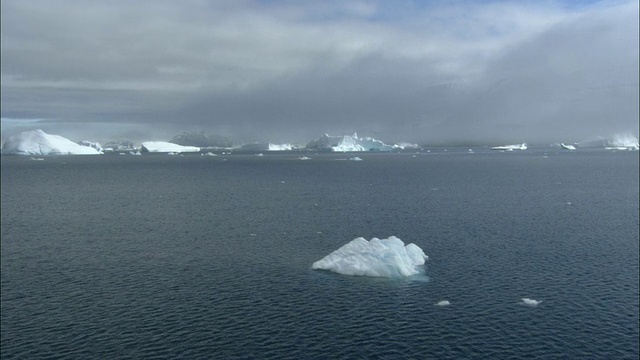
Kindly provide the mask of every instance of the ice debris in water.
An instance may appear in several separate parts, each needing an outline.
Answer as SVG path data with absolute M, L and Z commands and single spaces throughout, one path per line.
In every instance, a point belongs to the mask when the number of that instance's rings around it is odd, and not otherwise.
M 423 265 L 428 258 L 420 247 L 412 243 L 405 245 L 402 240 L 394 236 L 384 239 L 373 238 L 370 242 L 361 237 L 357 238 L 346 244 L 317 262 L 313 263 L 312 268 L 332 271 L 344 275 L 394 278 L 412 276 L 420 273 L 417 266 Z
M 438 302 L 434 305 L 439 306 L 446 306 L 450 305 L 450 302 L 447 300 L 442 300 Z
M 540 300 L 540 301 L 528 298 L 522 298 L 522 304 L 530 306 L 536 306 L 542 302 L 542 300 Z

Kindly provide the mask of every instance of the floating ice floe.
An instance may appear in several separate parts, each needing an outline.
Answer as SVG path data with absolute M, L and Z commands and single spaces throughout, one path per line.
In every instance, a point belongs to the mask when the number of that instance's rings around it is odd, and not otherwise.
M 438 302 L 434 305 L 439 306 L 449 306 L 451 303 L 447 300 L 442 300 Z
M 313 140 L 306 145 L 306 149 L 324 150 L 328 150 L 336 152 L 351 152 L 374 151 L 391 151 L 394 149 L 399 148 L 398 146 L 388 145 L 379 140 L 369 137 L 359 138 L 356 132 L 352 135 L 336 136 L 331 136 L 327 134 L 322 135 L 320 138 Z
M 420 147 L 418 144 L 405 142 L 401 142 L 396 145 L 395 146 L 401 149 L 419 149 Z
M 269 143 L 268 146 L 268 150 L 271 151 L 285 151 L 294 150 L 292 149 L 300 148 L 300 146 L 293 145 L 289 143 L 281 144 L 277 144 Z
M 296 149 L 301 148 L 301 146 L 288 143 L 280 144 L 255 142 L 253 143 L 246 144 L 241 147 L 242 150 L 253 151 L 288 151 Z
M 561 143 L 560 145 L 562 149 L 569 150 L 576 150 L 576 147 L 572 145 L 568 144 Z
M 349 158 L 348 160 L 353 161 L 362 161 L 363 159 L 359 157 L 351 157 L 353 158 Z
M 302 156 L 297 158 L 299 159 L 297 160 L 309 160 L 312 159 L 306 156 Z
M 35 130 L 27 131 L 12 136 L 3 144 L 2 149 L 3 154 L 32 155 L 98 155 L 103 153 L 94 147 L 81 145 L 61 136 L 48 134 L 39 129 Z
M 412 243 L 405 245 L 402 240 L 394 236 L 385 239 L 372 238 L 370 242 L 361 237 L 355 239 L 320 260 L 313 263 L 311 268 L 332 271 L 343 275 L 398 278 L 420 274 L 419 266 L 423 265 L 428 258 L 420 247 Z
M 158 141 L 149 141 L 143 142 L 141 148 L 142 152 L 165 153 L 170 153 L 176 154 L 184 152 L 199 152 L 201 148 L 193 146 L 184 146 L 168 142 Z
M 525 143 L 523 143 L 521 144 L 506 145 L 500 146 L 496 146 L 491 148 L 491 150 L 501 150 L 505 151 L 522 150 L 526 150 L 527 148 L 527 144 Z
M 543 301 L 541 300 L 536 300 L 528 298 L 521 298 L 522 302 L 520 302 L 524 305 L 532 306 L 536 306 L 540 304 Z

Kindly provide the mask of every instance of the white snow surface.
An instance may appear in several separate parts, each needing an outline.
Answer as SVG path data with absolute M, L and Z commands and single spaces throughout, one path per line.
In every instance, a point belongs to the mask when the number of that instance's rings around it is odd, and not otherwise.
M 419 274 L 418 266 L 423 265 L 428 258 L 420 247 L 412 243 L 405 245 L 402 240 L 394 236 L 384 239 L 372 238 L 370 242 L 361 237 L 356 238 L 320 260 L 313 263 L 312 268 L 332 271 L 343 275 L 398 278 Z
M 142 143 L 142 150 L 147 152 L 168 153 L 196 152 L 200 151 L 200 147 L 178 145 L 173 143 L 160 141 L 148 141 Z
M 61 136 L 48 134 L 39 129 L 24 132 L 11 136 L 3 145 L 2 149 L 4 154 L 33 155 L 98 155 L 103 153 L 92 147 L 80 145 L 68 139 Z

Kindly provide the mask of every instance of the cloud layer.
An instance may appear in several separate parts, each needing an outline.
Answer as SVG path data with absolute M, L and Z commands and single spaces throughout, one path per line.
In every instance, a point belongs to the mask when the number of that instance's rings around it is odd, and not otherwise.
M 245 140 L 305 141 L 324 132 L 340 134 L 354 131 L 392 141 L 480 143 L 510 141 L 577 141 L 590 136 L 623 131 L 638 133 L 638 2 L 581 3 L 562 2 L 459 1 L 421 5 L 408 1 L 389 2 L 197 1 L 8 1 L 2 1 L 2 66 L 1 99 L 4 134 L 22 128 L 32 128 L 34 124 L 54 130 L 127 137 L 169 137 L 177 131 L 203 129 Z

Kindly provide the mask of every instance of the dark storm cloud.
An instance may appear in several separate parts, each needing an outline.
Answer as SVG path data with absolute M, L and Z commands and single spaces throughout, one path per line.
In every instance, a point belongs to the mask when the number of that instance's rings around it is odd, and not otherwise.
M 248 140 L 305 141 L 324 132 L 342 134 L 354 131 L 392 141 L 404 140 L 425 142 L 577 141 L 589 136 L 629 130 L 637 135 L 638 107 L 638 3 L 632 2 L 569 7 L 546 3 L 542 5 L 501 2 L 459 2 L 424 7 L 398 2 L 394 8 L 374 2 L 324 2 L 312 5 L 295 2 L 204 1 L 160 2 L 2 1 L 2 117 L 16 119 L 47 119 L 61 129 L 111 129 L 115 133 L 148 129 L 150 136 L 168 136 L 175 131 L 205 129 Z M 3 121 L 3 131 L 15 125 L 18 121 Z

